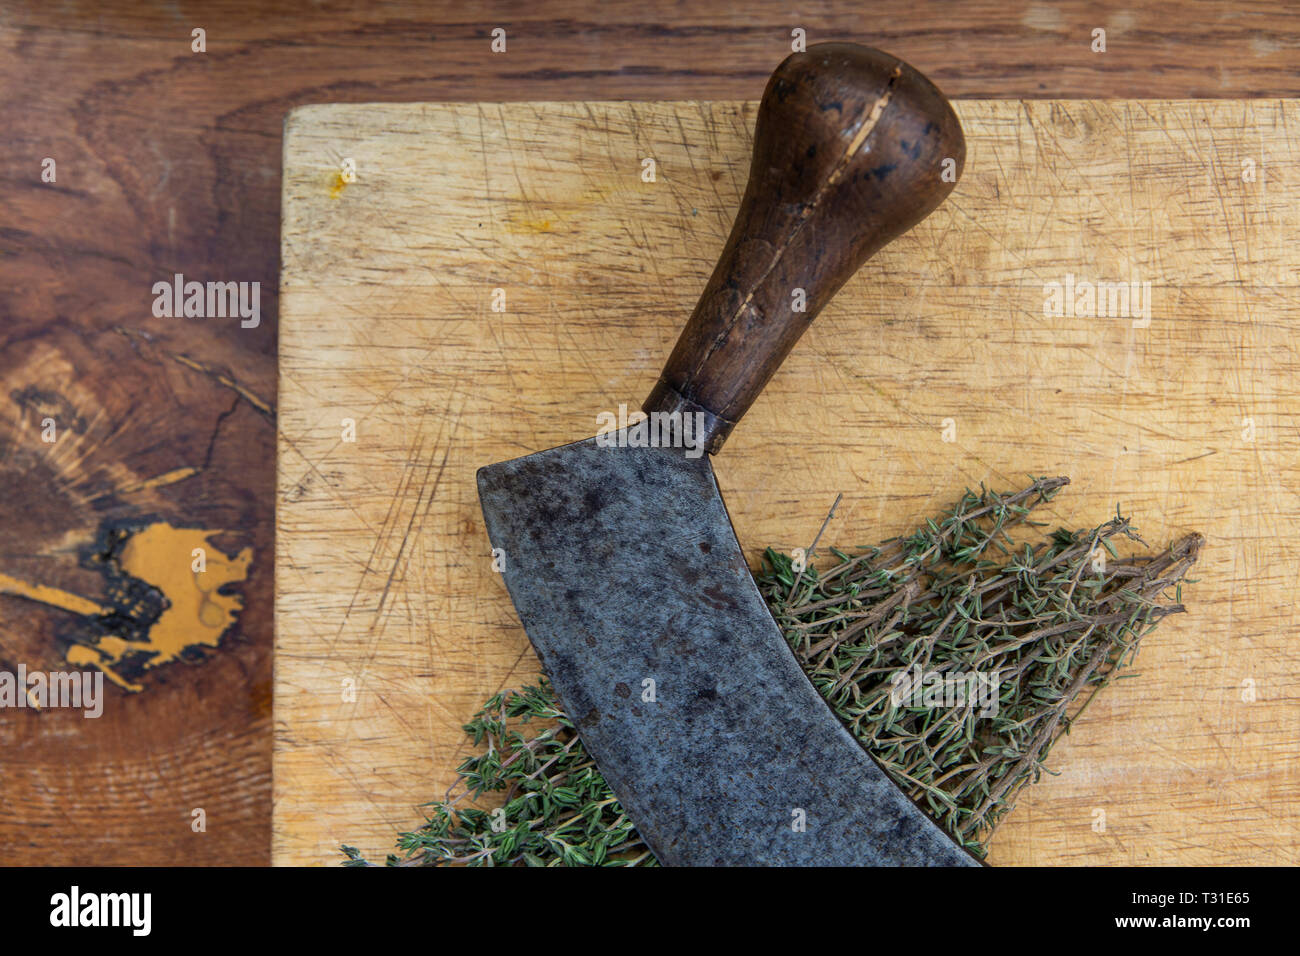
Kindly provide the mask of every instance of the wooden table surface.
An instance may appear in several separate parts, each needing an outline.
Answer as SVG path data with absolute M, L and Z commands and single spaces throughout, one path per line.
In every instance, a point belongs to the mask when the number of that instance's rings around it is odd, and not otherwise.
M 1297 95 L 1300 13 L 1281 4 L 1153 3 L 916 3 L 864 11 L 856 4 L 808 3 L 795 18 L 784 4 L 538 3 L 521 15 L 516 4 L 415 3 L 264 5 L 251 3 L 108 3 L 10 4 L 0 14 L 4 190 L 0 205 L 0 307 L 5 403 L 0 432 L 0 669 L 53 669 L 93 658 L 135 691 L 110 686 L 103 716 L 92 722 L 66 710 L 0 712 L 0 850 L 6 863 L 266 863 L 270 857 L 272 580 L 281 127 L 288 109 L 309 102 L 631 99 L 752 99 L 800 27 L 810 40 L 845 39 L 877 45 L 909 60 L 955 97 L 1237 97 Z M 260 283 L 261 322 L 253 329 L 229 319 L 154 317 L 154 284 L 179 273 L 191 280 Z M 158 587 L 176 611 L 133 637 L 153 656 L 124 657 L 92 606 L 132 610 L 122 583 L 139 579 Z M 198 546 L 230 593 L 197 589 L 185 570 Z M 491 30 L 507 30 L 507 52 L 490 52 Z M 1106 30 L 1106 52 L 1091 50 L 1096 29 Z M 204 52 L 193 51 L 195 29 L 204 30 Z

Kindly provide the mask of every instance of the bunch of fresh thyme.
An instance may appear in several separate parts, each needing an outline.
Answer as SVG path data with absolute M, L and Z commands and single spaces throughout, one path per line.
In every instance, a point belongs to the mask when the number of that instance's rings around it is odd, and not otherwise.
M 1180 586 L 1204 539 L 1188 534 L 1158 554 L 1119 555 L 1116 540 L 1144 543 L 1121 514 L 1091 530 L 1057 530 L 1042 541 L 1016 541 L 1041 524 L 1028 519 L 1033 507 L 1052 499 L 1068 478 L 1039 478 L 1013 494 L 969 490 L 937 521 L 929 520 L 914 533 L 853 554 L 830 548 L 838 562 L 822 572 L 768 548 L 756 577 L 774 616 L 810 679 L 845 725 L 908 794 L 919 801 L 953 837 L 982 858 L 993 831 L 1026 781 L 1039 779 L 1047 753 L 1091 699 L 1136 653 L 1140 639 L 1166 615 L 1182 611 Z M 540 685 L 496 694 L 465 728 L 484 753 L 461 764 L 458 786 L 429 808 L 423 827 L 401 835 L 388 865 L 651 865 L 655 863 L 543 679 Z M 965 687 L 967 692 L 939 707 L 920 693 L 922 673 L 926 686 Z M 993 675 L 985 695 L 974 693 L 970 675 Z M 490 793 L 498 799 L 492 811 L 466 805 Z M 344 846 L 348 865 L 369 865 L 355 848 Z

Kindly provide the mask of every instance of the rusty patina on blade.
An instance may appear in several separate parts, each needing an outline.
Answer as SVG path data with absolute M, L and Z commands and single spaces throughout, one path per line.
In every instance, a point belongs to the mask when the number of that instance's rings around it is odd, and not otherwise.
M 671 865 L 977 865 L 901 792 L 837 720 L 796 663 L 746 566 L 707 457 L 687 458 L 682 449 L 602 447 L 593 439 L 483 468 L 478 473 L 479 491 L 491 543 L 504 552 L 504 577 L 515 607 L 550 679 L 602 773 L 660 862 Z M 799 810 L 806 814 L 806 828 L 795 828 Z M 642 697 L 652 679 L 654 702 Z

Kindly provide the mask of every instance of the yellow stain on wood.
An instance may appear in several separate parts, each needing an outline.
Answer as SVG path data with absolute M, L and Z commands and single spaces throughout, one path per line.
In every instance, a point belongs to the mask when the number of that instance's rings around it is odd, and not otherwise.
M 94 644 L 74 644 L 66 651 L 67 662 L 78 667 L 96 667 L 121 688 L 138 693 L 144 685 L 128 681 L 113 668 L 129 656 L 142 655 L 144 671 L 176 660 L 187 648 L 199 646 L 216 647 L 243 607 L 242 595 L 219 593 L 222 586 L 246 580 L 253 550 L 246 547 L 230 558 L 212 544 L 212 538 L 226 532 L 196 528 L 177 528 L 161 521 L 135 532 L 125 543 L 117 560 L 122 571 L 159 589 L 167 599 L 167 606 L 148 630 L 146 640 L 134 641 L 110 634 L 98 638 Z M 85 616 L 98 616 L 114 612 L 113 608 L 61 589 L 33 584 L 0 573 L 0 594 L 11 594 Z M 178 469 L 173 475 L 192 469 Z
M 236 392 L 269 420 L 274 421 L 275 411 L 271 403 L 255 394 L 228 374 L 216 367 L 205 364 L 180 353 L 163 349 L 164 354 L 186 367 L 204 374 L 219 384 Z M 152 345 L 156 343 L 155 337 L 139 330 L 115 326 L 114 331 L 132 341 L 134 347 L 139 348 L 141 343 Z
M 184 366 L 200 372 L 210 377 L 219 384 L 231 389 L 241 396 L 259 411 L 269 416 L 273 416 L 274 412 L 269 403 L 253 393 L 228 375 L 210 366 L 204 364 L 179 353 L 170 353 L 172 358 Z
M 164 486 L 176 483 L 197 474 L 198 469 L 194 467 L 183 467 L 156 476 L 152 478 L 139 481 L 122 486 L 119 490 L 124 493 L 130 493 Z
M 149 667 L 173 660 L 187 647 L 200 645 L 216 647 L 223 632 L 234 622 L 244 603 L 239 594 L 222 595 L 217 590 L 226 585 L 245 580 L 252 558 L 252 548 L 247 546 L 230 559 L 210 539 L 225 532 L 192 528 L 176 528 L 164 522 L 149 526 L 134 534 L 123 547 L 119 563 L 124 571 L 159 588 L 171 604 L 150 630 L 149 649 L 160 652 Z M 194 551 L 202 551 L 203 571 L 193 570 L 198 560 Z
M 505 224 L 506 228 L 512 232 L 527 233 L 548 233 L 552 232 L 553 221 L 549 219 L 510 219 Z
M 329 193 L 331 199 L 339 199 L 348 184 L 348 181 L 341 170 L 333 172 Z
M 97 667 L 114 683 L 125 690 L 132 692 L 143 691 L 143 685 L 125 680 L 104 664 L 105 657 L 98 648 L 106 648 L 111 644 L 119 656 L 125 652 L 129 642 L 110 636 L 104 638 L 94 647 L 78 644 L 71 645 L 66 656 L 68 663 L 78 667 Z
M 96 615 L 108 612 L 108 609 L 95 602 L 78 595 L 56 588 L 28 583 L 4 574 L 0 572 L 0 593 L 14 595 L 83 615 Z
M 121 570 L 160 589 L 170 604 L 149 629 L 146 641 L 128 641 L 114 635 L 101 638 L 94 646 L 76 645 L 69 649 L 68 662 L 81 666 L 96 666 L 118 685 L 137 692 L 142 685 L 129 683 L 111 669 L 128 655 L 149 654 L 142 665 L 145 671 L 176 660 L 187 648 L 199 646 L 216 647 L 243 607 L 242 595 L 218 593 L 223 586 L 245 580 L 252 560 L 252 548 L 244 548 L 231 559 L 210 541 L 222 531 L 193 528 L 176 528 L 165 522 L 150 525 L 130 536 L 118 557 Z

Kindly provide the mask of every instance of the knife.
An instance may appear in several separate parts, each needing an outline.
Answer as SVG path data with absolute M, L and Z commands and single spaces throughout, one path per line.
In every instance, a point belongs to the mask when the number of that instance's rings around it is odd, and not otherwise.
M 841 724 L 798 666 L 747 567 L 709 462 L 820 309 L 872 254 L 930 213 L 951 191 L 965 160 L 961 126 L 945 97 L 922 74 L 895 57 L 863 46 L 816 44 L 782 62 L 766 85 L 758 112 L 749 181 L 732 230 L 713 273 L 643 409 L 647 418 L 592 438 L 479 469 L 477 481 L 486 527 L 514 606 L 564 708 L 601 772 L 657 859 L 665 865 L 979 865 L 904 794 Z

